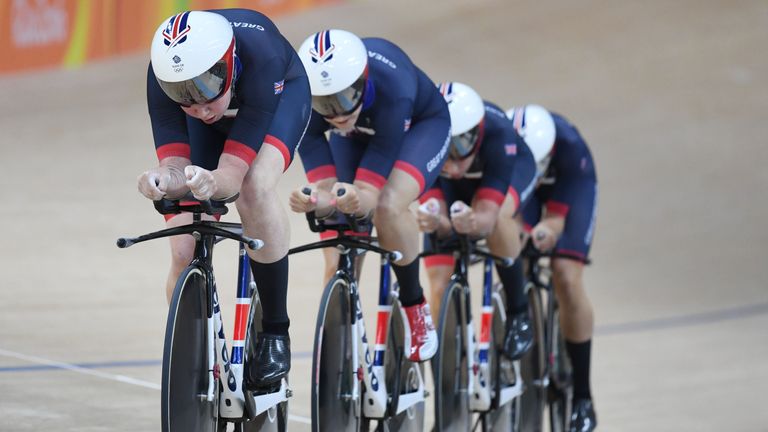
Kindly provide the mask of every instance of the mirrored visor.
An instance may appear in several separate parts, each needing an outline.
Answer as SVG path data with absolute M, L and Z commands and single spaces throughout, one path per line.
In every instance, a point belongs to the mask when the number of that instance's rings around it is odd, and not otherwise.
M 464 159 L 470 156 L 473 152 L 477 144 L 481 129 L 482 122 L 470 129 L 470 130 L 458 135 L 451 137 L 451 142 L 449 154 L 449 157 L 456 160 Z
M 360 78 L 347 88 L 335 94 L 324 96 L 312 96 L 312 108 L 325 118 L 331 118 L 348 115 L 355 111 L 362 103 L 366 84 L 366 74 L 363 74 Z
M 183 106 L 190 106 L 196 104 L 203 104 L 211 102 L 222 95 L 228 87 L 227 80 L 229 69 L 226 59 L 222 59 L 216 63 L 207 71 L 196 77 L 188 80 L 177 82 L 169 82 L 158 80 L 160 86 L 168 97 Z

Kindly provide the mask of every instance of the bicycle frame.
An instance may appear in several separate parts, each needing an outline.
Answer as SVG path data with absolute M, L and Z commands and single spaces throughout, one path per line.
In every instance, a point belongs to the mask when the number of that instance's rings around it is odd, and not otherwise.
M 245 418 L 243 386 L 244 352 L 251 306 L 251 295 L 256 289 L 255 283 L 251 280 L 249 259 L 242 242 L 239 248 L 238 280 L 236 297 L 234 334 L 233 338 L 231 356 L 227 356 L 226 338 L 218 300 L 218 295 L 214 287 L 213 308 L 214 314 L 212 322 L 216 329 L 215 348 L 218 354 L 217 359 L 218 372 L 224 371 L 226 378 L 220 398 L 220 404 L 219 411 L 221 418 L 233 421 Z M 256 412 L 250 414 L 256 416 L 276 405 L 287 400 L 290 393 L 288 389 L 286 380 L 282 380 L 280 389 L 276 392 L 255 396 L 256 406 Z
M 380 419 L 396 415 L 425 400 L 425 385 L 423 375 L 418 367 L 418 389 L 406 395 L 399 395 L 397 405 L 392 412 L 387 413 L 389 400 L 385 376 L 385 356 L 390 328 L 389 323 L 392 312 L 391 300 L 399 302 L 397 289 L 392 289 L 390 262 L 398 260 L 399 252 L 389 252 L 369 242 L 347 236 L 345 231 L 350 230 L 360 233 L 368 232 L 366 228 L 359 225 L 354 218 L 345 216 L 347 223 L 329 224 L 316 218 L 312 211 L 306 216 L 311 231 L 335 230 L 338 234 L 337 239 L 329 239 L 290 249 L 289 254 L 327 247 L 336 247 L 340 252 L 336 276 L 342 278 L 349 286 L 350 303 L 353 307 L 350 319 L 352 352 L 356 354 L 352 356 L 353 368 L 356 378 L 353 382 L 352 393 L 344 396 L 359 400 L 365 399 L 362 410 L 363 417 L 371 419 Z M 381 253 L 378 303 L 377 310 L 375 338 L 372 350 L 367 335 L 359 292 L 356 271 L 357 260 L 367 250 Z M 365 385 L 365 394 L 361 389 L 361 382 Z
M 357 282 L 347 276 L 353 274 L 354 264 L 359 255 L 357 251 L 352 248 L 338 246 L 341 251 L 337 274 L 341 273 L 346 278 L 350 288 L 350 293 L 354 307 L 351 324 L 353 352 L 358 353 L 353 358 L 353 369 L 357 374 L 358 379 L 354 381 L 352 397 L 360 399 L 365 398 L 367 403 L 363 403 L 363 415 L 367 418 L 380 419 L 386 417 L 387 411 L 388 397 L 384 367 L 384 359 L 387 346 L 388 333 L 390 329 L 388 325 L 392 311 L 392 306 L 389 301 L 392 295 L 396 296 L 397 292 L 391 289 L 391 275 L 389 261 L 383 256 L 381 260 L 380 273 L 379 295 L 375 337 L 373 350 L 371 350 L 366 331 Z M 395 415 L 424 400 L 424 380 L 419 370 L 418 380 L 419 384 L 418 390 L 398 398 L 398 404 L 393 414 Z M 365 385 L 366 393 L 362 394 L 360 387 L 361 380 Z
M 463 311 L 462 324 L 464 328 L 467 347 L 467 366 L 468 388 L 473 396 L 469 400 L 469 407 L 472 412 L 485 412 L 491 409 L 494 401 L 493 389 L 489 386 L 490 366 L 489 362 L 490 342 L 493 323 L 493 303 L 496 299 L 502 317 L 506 320 L 506 313 L 503 300 L 500 294 L 493 290 L 493 263 L 501 258 L 473 246 L 467 238 L 461 236 L 458 251 L 454 252 L 455 260 L 454 272 L 451 278 L 452 283 L 457 282 L 462 286 L 461 307 Z M 468 276 L 472 255 L 483 257 L 483 273 L 482 310 L 480 324 L 479 341 L 476 334 L 471 305 L 471 294 L 468 280 Z M 515 373 L 515 384 L 501 389 L 500 393 L 497 398 L 497 406 L 502 406 L 521 395 L 523 390 L 519 361 L 514 361 L 513 365 Z
M 244 244 L 255 250 L 263 246 L 263 242 L 245 237 L 241 232 L 241 225 L 234 223 L 202 221 L 201 214 L 227 214 L 227 209 L 224 201 L 201 201 L 198 205 L 177 201 L 160 200 L 155 202 L 156 209 L 163 214 L 170 214 L 188 211 L 193 213 L 193 224 L 161 230 L 133 238 L 120 238 L 117 242 L 118 247 L 124 248 L 143 241 L 183 234 L 191 234 L 196 240 L 193 260 L 188 266 L 197 268 L 205 274 L 206 286 L 206 350 L 208 354 L 207 376 L 208 384 L 204 393 L 199 395 L 200 400 L 214 401 L 219 396 L 219 418 L 233 422 L 245 420 L 245 402 L 243 387 L 244 352 L 251 306 L 251 297 L 256 288 L 255 283 L 251 280 L 249 259 Z M 212 265 L 212 253 L 214 244 L 225 237 L 239 242 L 238 278 L 233 345 L 230 358 L 228 352 L 223 323 Z M 287 381 L 283 378 L 279 391 L 255 396 L 256 411 L 249 414 L 254 417 L 288 399 L 291 393 L 287 386 Z M 215 381 L 220 377 L 223 370 L 226 382 L 220 393 Z

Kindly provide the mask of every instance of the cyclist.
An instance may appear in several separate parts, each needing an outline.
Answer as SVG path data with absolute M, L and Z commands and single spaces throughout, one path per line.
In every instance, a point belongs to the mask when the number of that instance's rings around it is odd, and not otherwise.
M 258 287 L 263 310 L 263 331 L 256 342 L 254 360 L 245 366 L 245 387 L 254 391 L 274 387 L 290 368 L 289 320 L 286 306 L 289 234 L 287 216 L 275 192 L 277 182 L 289 164 L 308 121 L 311 96 L 305 72 L 295 51 L 269 18 L 258 12 L 244 9 L 228 9 L 211 11 L 188 11 L 170 17 L 161 24 L 153 37 L 147 83 L 147 100 L 159 165 L 141 174 L 138 179 L 138 187 L 142 194 L 153 200 L 184 197 L 189 191 L 197 199 L 222 199 L 239 194 L 236 204 L 246 236 L 264 239 L 265 247 L 258 251 L 248 251 L 254 279 Z M 172 261 L 166 288 L 169 299 L 176 279 L 192 257 L 195 240 L 190 236 L 171 236 Z M 191 214 L 182 214 L 166 218 L 169 228 L 191 222 Z
M 419 212 L 420 229 L 426 232 L 437 232 L 437 237 L 449 237 L 453 232 L 466 234 L 473 238 L 485 238 L 492 253 L 502 256 L 516 257 L 521 250 L 520 223 L 514 218 L 533 189 L 536 171 L 533 156 L 527 146 L 499 107 L 482 99 L 470 86 L 457 82 L 448 82 L 439 85 L 450 110 L 453 134 L 448 160 L 443 167 L 441 176 L 432 188 L 420 198 L 421 203 L 437 201 L 439 212 Z M 506 293 L 509 319 L 502 351 L 513 360 L 519 358 L 532 347 L 533 333 L 524 286 L 522 264 L 516 261 L 515 265 L 506 268 L 497 264 L 496 269 Z M 439 305 L 454 268 L 454 257 L 450 255 L 433 255 L 425 259 L 431 287 L 432 305 Z M 432 246 L 425 235 L 425 250 Z
M 598 188 L 593 158 L 585 141 L 575 127 L 563 117 L 536 105 L 527 105 L 508 110 L 507 114 L 520 134 L 526 141 L 537 161 L 539 183 L 529 203 L 523 210 L 526 227 L 536 248 L 545 251 L 554 249 L 558 254 L 568 255 L 568 259 L 556 258 L 552 260 L 553 283 L 560 308 L 561 327 L 565 338 L 567 351 L 573 367 L 573 377 L 574 395 L 570 431 L 592 431 L 596 425 L 596 417 L 592 401 L 590 386 L 590 368 L 591 342 L 593 331 L 593 308 L 583 285 L 583 269 L 590 249 L 595 227 Z M 555 134 L 542 133 L 542 118 L 551 118 L 555 128 Z
M 362 218 L 372 216 L 382 248 L 401 251 L 404 257 L 392 266 L 400 286 L 400 298 L 407 316 L 406 353 L 412 362 L 430 359 L 437 350 L 437 337 L 419 279 L 418 242 L 418 227 L 415 216 L 407 207 L 436 179 L 447 153 L 450 134 L 450 118 L 446 104 L 433 83 L 396 44 L 380 38 L 361 38 L 347 31 L 332 29 L 313 34 L 300 46 L 299 53 L 310 78 L 313 109 L 309 127 L 299 151 L 312 193 L 307 197 L 300 188 L 291 194 L 291 208 L 298 212 L 316 211 L 319 216 L 335 210 Z M 325 252 L 326 280 L 335 271 L 338 253 L 334 248 Z M 336 196 L 341 187 L 347 192 L 341 196 Z M 330 140 L 324 133 L 330 129 Z

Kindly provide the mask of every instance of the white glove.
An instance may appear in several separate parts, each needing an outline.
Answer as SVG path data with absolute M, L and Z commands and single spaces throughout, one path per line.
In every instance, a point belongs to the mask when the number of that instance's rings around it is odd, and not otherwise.
M 192 165 L 186 166 L 184 172 L 187 179 L 186 185 L 187 185 L 195 198 L 199 200 L 208 200 L 214 195 L 217 189 L 217 185 L 212 172 L 200 167 Z
M 419 227 L 422 232 L 430 233 L 435 231 L 438 228 L 440 220 L 440 202 L 435 198 L 429 198 L 428 200 L 419 206 L 417 216 Z
M 470 234 L 476 230 L 476 224 L 475 217 L 472 208 L 462 201 L 455 201 L 450 208 L 450 215 L 452 224 L 456 232 L 462 234 Z

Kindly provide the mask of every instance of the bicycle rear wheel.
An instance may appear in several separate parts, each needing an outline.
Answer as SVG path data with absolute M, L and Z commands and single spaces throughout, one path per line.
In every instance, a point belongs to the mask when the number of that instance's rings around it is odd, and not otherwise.
M 360 426 L 361 408 L 359 404 L 359 394 L 357 399 L 352 396 L 357 375 L 353 365 L 353 356 L 351 328 L 351 317 L 354 309 L 351 300 L 349 281 L 336 275 L 328 284 L 322 296 L 316 324 L 313 352 L 311 395 L 312 431 L 358 431 Z
M 562 334 L 557 306 L 555 306 L 554 313 L 552 319 L 552 326 L 551 351 L 553 360 L 552 369 L 550 376 L 552 377 L 549 388 L 549 413 L 551 432 L 561 432 L 567 430 L 569 423 L 570 412 L 569 414 L 572 392 L 572 371 L 570 361 L 568 357 L 565 345 L 565 340 Z
M 203 269 L 191 266 L 186 268 L 179 277 L 171 302 L 168 315 L 163 355 L 161 397 L 162 432 L 217 431 L 219 383 L 217 377 L 213 378 L 214 397 L 210 402 L 206 397 L 209 389 L 210 377 L 208 367 L 211 355 L 215 357 L 215 350 L 209 351 L 207 344 L 208 331 L 207 320 L 208 301 L 206 290 L 206 276 Z
M 529 283 L 528 288 L 529 309 L 531 316 L 534 333 L 534 342 L 531 349 L 521 360 L 521 374 L 525 388 L 521 400 L 521 407 L 520 430 L 526 432 L 538 432 L 543 430 L 543 416 L 547 400 L 547 395 L 543 383 L 545 378 L 546 368 L 545 315 L 540 290 Z
M 288 412 L 288 402 L 287 400 L 270 408 L 251 421 L 245 421 L 242 426 L 242 432 L 283 432 L 287 430 Z M 262 330 L 261 322 L 262 320 L 262 310 L 257 290 L 255 288 L 251 295 L 251 306 L 248 320 L 247 335 L 245 343 L 245 363 L 250 362 L 254 355 L 255 343 L 258 335 Z
M 435 423 L 437 431 L 466 431 L 470 429 L 469 395 L 467 370 L 466 331 L 462 299 L 464 287 L 460 283 L 452 281 L 442 297 L 438 330 L 439 345 L 437 354 L 433 359 L 433 363 L 435 394 Z
M 403 320 L 406 319 L 397 301 L 392 301 L 392 311 L 390 315 L 388 337 L 384 360 L 386 386 L 389 393 L 391 416 L 384 421 L 383 430 L 393 431 L 420 432 L 424 430 L 425 404 L 424 400 L 411 406 L 399 414 L 395 414 L 400 397 L 412 395 L 416 392 L 421 390 L 419 376 L 423 377 L 423 368 L 419 363 L 409 361 L 404 354 L 404 329 Z

